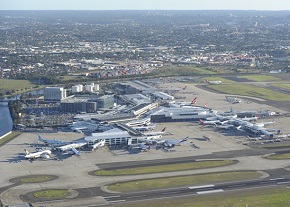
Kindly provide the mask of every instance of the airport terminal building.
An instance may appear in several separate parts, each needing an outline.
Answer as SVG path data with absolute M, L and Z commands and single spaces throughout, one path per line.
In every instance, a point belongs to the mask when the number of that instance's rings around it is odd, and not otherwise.
M 216 114 L 214 111 L 208 108 L 199 107 L 189 108 L 165 108 L 165 107 L 157 113 L 152 115 L 151 114 L 151 119 L 150 121 L 154 123 L 171 122 L 182 122 L 197 121 L 200 119 L 206 119 L 206 118 L 215 116 Z

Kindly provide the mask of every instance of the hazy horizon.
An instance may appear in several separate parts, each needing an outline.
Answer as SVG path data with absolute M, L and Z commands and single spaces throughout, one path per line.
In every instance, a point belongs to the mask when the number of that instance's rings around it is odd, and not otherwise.
M 290 10 L 290 1 L 283 0 L 278 2 L 273 0 L 218 0 L 214 1 L 210 0 L 196 1 L 198 0 L 148 0 L 144 1 L 128 0 L 109 0 L 105 1 L 97 0 L 0 0 L 0 10 L 247 10 L 270 11 L 285 11 Z

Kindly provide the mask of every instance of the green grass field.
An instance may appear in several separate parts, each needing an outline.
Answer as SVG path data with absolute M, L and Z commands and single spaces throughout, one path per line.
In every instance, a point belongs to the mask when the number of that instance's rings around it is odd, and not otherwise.
M 0 79 L 0 90 L 2 89 L 17 90 L 26 89 L 24 88 L 30 89 L 35 86 L 36 86 L 36 85 L 26 80 L 20 80 L 4 79 Z
M 290 96 L 285 94 L 273 91 L 261 87 L 253 86 L 255 85 L 237 84 L 222 84 L 220 85 L 208 85 L 207 87 L 220 92 L 229 94 L 238 95 L 242 95 L 254 97 L 261 98 L 269 100 L 282 101 L 290 101 Z
M 171 65 L 173 66 L 165 66 L 154 71 L 154 74 L 158 74 L 158 76 L 164 76 L 179 75 L 183 76 L 195 74 L 201 74 L 205 75 L 216 74 L 216 72 L 209 70 L 205 68 L 188 65 L 184 66 Z
M 290 207 L 290 189 L 281 187 L 272 186 L 271 188 L 255 189 L 248 189 L 244 191 L 233 191 L 220 193 L 201 195 L 197 196 L 197 195 L 188 196 L 180 198 L 173 198 L 139 202 L 134 203 L 122 204 L 115 205 L 118 207 L 146 207 L 150 206 L 155 207 L 214 207 Z
M 39 175 L 37 176 L 31 176 L 20 179 L 20 183 L 36 183 L 49 181 L 55 179 L 55 176 L 43 175 Z
M 282 153 L 284 154 L 280 154 L 270 155 L 264 158 L 270 159 L 277 160 L 279 160 L 290 159 L 290 153 Z
M 20 132 L 12 132 L 12 133 L 8 135 L 1 139 L 0 140 L 0 147 L 12 140 L 21 134 Z
M 154 166 L 136 167 L 131 168 L 127 168 L 111 170 L 99 170 L 95 172 L 96 175 L 107 176 L 131 175 L 141 174 L 156 173 L 164 172 L 181 171 L 186 170 L 201 169 L 215 167 L 228 165 L 233 164 L 237 161 L 231 160 L 215 160 L 213 161 L 207 161 L 189 162 L 177 164 L 170 164 Z
M 263 175 L 259 172 L 249 171 L 242 171 L 240 172 L 225 172 L 205 174 L 192 175 L 188 176 L 168 177 L 161 178 L 151 179 L 138 180 L 120 183 L 113 184 L 108 186 L 108 189 L 112 191 L 124 192 L 135 191 L 141 191 L 151 189 L 162 188 L 182 186 L 195 185 L 224 182 L 231 181 L 243 180 L 254 179 L 261 177 Z
M 46 190 L 34 192 L 33 195 L 35 198 L 42 199 L 59 199 L 64 198 L 71 195 L 71 194 L 68 190 L 56 189 L 54 190 Z
M 274 81 L 278 81 L 282 79 L 279 78 L 274 76 L 268 75 L 249 75 L 245 76 L 241 76 L 241 77 L 252 81 L 259 82 L 265 82 Z
M 290 83 L 284 83 L 278 84 L 280 83 L 276 83 L 271 85 L 288 90 L 290 90 Z

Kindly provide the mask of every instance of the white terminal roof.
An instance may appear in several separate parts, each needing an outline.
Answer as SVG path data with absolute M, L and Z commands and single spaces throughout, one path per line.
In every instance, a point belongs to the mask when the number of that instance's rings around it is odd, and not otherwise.
M 129 138 L 131 137 L 127 131 L 124 131 L 117 128 L 115 128 L 104 132 L 98 133 L 92 133 L 92 136 L 85 137 L 85 140 L 88 142 L 92 142 L 96 140 L 105 139 L 111 139 L 116 138 L 114 139 L 123 138 Z

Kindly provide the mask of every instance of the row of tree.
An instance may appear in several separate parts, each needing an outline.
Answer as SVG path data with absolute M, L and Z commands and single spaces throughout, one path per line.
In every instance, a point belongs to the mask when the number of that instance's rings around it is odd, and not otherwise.
M 18 100 L 12 100 L 14 101 L 10 101 L 9 100 L 8 105 L 10 112 L 11 117 L 13 121 L 13 127 L 15 128 L 17 124 L 19 124 L 21 120 L 21 114 L 22 106 L 22 102 Z

